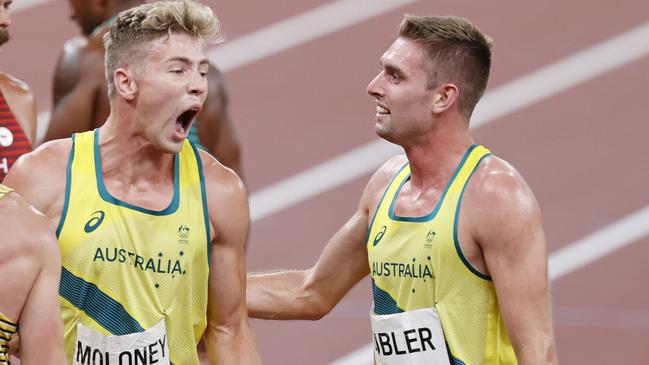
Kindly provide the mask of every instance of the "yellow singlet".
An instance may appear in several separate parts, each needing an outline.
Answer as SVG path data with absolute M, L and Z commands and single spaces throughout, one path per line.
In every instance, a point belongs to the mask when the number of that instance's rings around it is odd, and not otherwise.
M 17 324 L 10 320 L 0 312 L 0 365 L 9 365 L 9 355 L 7 354 L 8 346 L 10 340 L 13 334 L 17 333 Z M 6 194 L 7 192 L 4 191 L 6 187 L 0 184 L 1 193 L 0 191 L 0 198 Z
M 199 364 L 196 346 L 206 326 L 208 268 L 210 238 L 207 208 L 201 161 L 197 150 L 186 140 L 180 153 L 175 156 L 173 199 L 167 208 L 161 211 L 153 211 L 118 200 L 110 194 L 103 182 L 98 140 L 99 130 L 74 135 L 68 167 L 65 202 L 57 233 L 62 256 L 62 274 L 59 296 L 64 323 L 65 347 L 68 359 L 82 363 L 94 358 L 94 350 L 78 346 L 77 324 L 106 336 L 141 333 L 164 320 L 170 362 L 178 365 Z M 141 348 L 128 356 L 148 358 L 161 355 L 164 348 Z
M 410 178 L 409 164 L 404 165 L 388 186 L 378 206 L 368 232 L 367 247 L 373 286 L 373 311 L 375 315 L 388 315 L 427 308 L 434 308 L 438 312 L 452 365 L 504 365 L 517 364 L 512 346 L 502 320 L 493 283 L 490 277 L 479 272 L 471 266 L 462 253 L 458 240 L 457 231 L 459 212 L 464 189 L 478 165 L 490 152 L 482 146 L 473 145 L 465 154 L 436 206 L 430 214 L 422 217 L 401 217 L 394 214 L 394 204 L 401 188 Z

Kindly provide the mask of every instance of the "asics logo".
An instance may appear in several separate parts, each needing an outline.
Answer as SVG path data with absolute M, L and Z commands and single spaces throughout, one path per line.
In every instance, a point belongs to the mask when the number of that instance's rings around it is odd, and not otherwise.
M 90 220 L 85 224 L 84 229 L 85 233 L 90 233 L 94 231 L 100 226 L 104 219 L 105 215 L 106 214 L 102 211 L 95 211 L 92 215 Z
M 373 244 L 375 246 L 380 242 L 384 235 L 387 229 L 387 227 L 386 226 L 382 226 L 378 233 L 376 235 L 374 239 Z

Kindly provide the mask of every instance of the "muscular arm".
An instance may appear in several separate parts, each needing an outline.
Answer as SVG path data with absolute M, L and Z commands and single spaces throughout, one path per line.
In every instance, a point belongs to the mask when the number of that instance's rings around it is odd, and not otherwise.
M 33 217 L 38 219 L 39 226 L 30 230 L 30 239 L 39 240 L 32 245 L 36 247 L 33 253 L 34 261 L 42 265 L 41 269 L 37 276 L 27 297 L 19 322 L 19 327 L 21 358 L 23 364 L 55 364 L 62 365 L 67 362 L 63 345 L 63 327 L 58 300 L 58 290 L 60 278 L 60 255 L 53 231 L 44 218 L 40 217 Z
M 198 127 L 199 137 L 202 143 L 205 147 L 211 153 L 224 165 L 233 169 L 239 177 L 243 178 L 243 173 L 241 165 L 241 152 L 240 145 L 236 129 L 232 122 L 229 110 L 229 98 L 224 75 L 214 66 L 210 65 L 208 76 L 208 95 L 202 111 L 198 118 Z
M 15 279 L 2 281 L 2 291 L 11 294 L 0 299 L 0 307 L 3 312 L 18 321 L 19 344 L 23 364 L 53 364 L 62 365 L 66 363 L 63 347 L 63 327 L 57 298 L 60 274 L 60 261 L 57 244 L 52 230 L 43 216 L 32 208 L 17 194 L 13 193 L 0 200 L 0 208 L 4 223 L 12 229 L 11 237 L 0 238 L 0 245 L 7 256 L 0 260 L 0 273 L 4 278 L 11 277 Z M 12 346 L 18 345 L 12 342 Z
M 247 300 L 250 317 L 269 319 L 307 319 L 316 320 L 329 313 L 351 288 L 369 273 L 367 251 L 365 246 L 370 214 L 376 205 L 388 182 L 403 162 L 403 158 L 399 157 L 391 160 L 378 170 L 370 180 L 362 196 L 357 210 L 349 220 L 328 242 L 314 267 L 303 271 L 289 271 L 261 274 L 252 274 L 248 276 Z
M 66 168 L 72 144 L 71 138 L 66 140 L 52 141 L 40 146 L 34 151 L 19 158 L 5 178 L 3 184 L 11 187 L 24 198 L 27 202 L 46 215 L 51 226 L 55 229 L 60 217 L 65 195 L 66 175 Z
M 467 198 L 477 202 L 471 205 L 472 226 L 477 227 L 475 233 L 476 240 L 483 251 L 486 267 L 494 282 L 502 316 L 520 365 L 535 364 L 557 364 L 550 314 L 547 269 L 547 253 L 540 212 L 533 194 L 523 179 L 513 168 L 502 161 L 494 158 L 489 173 L 476 180 L 481 182 L 474 199 L 467 193 Z
M 53 86 L 53 107 L 49 126 L 44 141 L 69 137 L 72 133 L 85 131 L 102 125 L 108 114 L 109 107 L 104 74 L 103 53 L 103 45 L 96 39 L 92 38 L 88 40 L 81 38 L 76 38 L 67 42 L 59 59 L 55 70 Z
M 211 226 L 217 231 L 212 235 L 211 264 L 208 286 L 208 325 L 204 336 L 206 343 L 210 364 L 261 364 L 255 345 L 254 336 L 249 324 L 245 303 L 245 292 L 246 280 L 244 244 L 248 230 L 248 209 L 247 194 L 239 178 L 229 170 L 225 168 L 206 153 L 202 153 Z

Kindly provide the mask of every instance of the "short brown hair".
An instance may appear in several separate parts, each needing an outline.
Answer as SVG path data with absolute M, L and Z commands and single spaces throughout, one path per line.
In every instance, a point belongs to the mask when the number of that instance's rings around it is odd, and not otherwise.
M 210 8 L 193 0 L 174 0 L 170 1 L 160 1 L 141 5 L 119 13 L 110 29 L 104 36 L 105 60 L 105 75 L 108 82 L 109 97 L 114 96 L 114 73 L 116 69 L 136 60 L 143 58 L 143 51 L 147 51 L 147 43 L 170 34 L 172 32 L 185 32 L 194 36 L 207 43 L 216 43 L 222 39 L 220 22 Z
M 468 117 L 471 115 L 475 106 L 484 93 L 488 81 L 491 62 L 491 50 L 492 40 L 465 18 L 453 16 L 420 16 L 406 15 L 400 26 L 399 36 L 413 41 L 424 46 L 429 54 L 435 72 L 430 72 L 428 85 L 431 89 L 443 83 L 448 82 L 454 83 L 460 89 L 459 102 L 459 110 Z

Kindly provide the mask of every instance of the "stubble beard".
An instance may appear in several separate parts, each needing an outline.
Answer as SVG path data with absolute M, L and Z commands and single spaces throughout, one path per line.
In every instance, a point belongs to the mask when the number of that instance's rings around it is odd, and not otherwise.
M 4 45 L 6 43 L 10 40 L 10 35 L 8 30 L 3 28 L 0 28 L 0 46 Z

